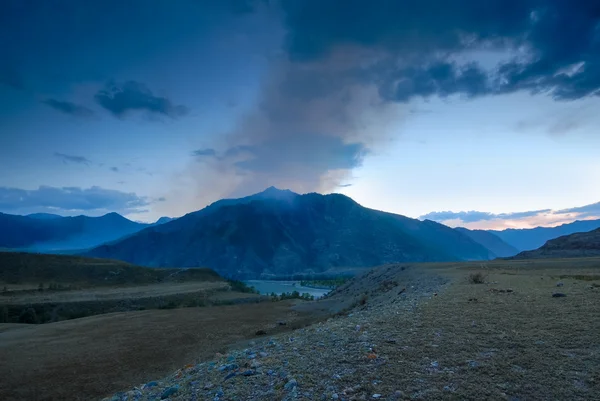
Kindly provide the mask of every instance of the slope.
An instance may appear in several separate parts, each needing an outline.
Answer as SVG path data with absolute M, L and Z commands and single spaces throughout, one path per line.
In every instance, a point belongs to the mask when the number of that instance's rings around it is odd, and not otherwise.
M 302 195 L 270 188 L 265 192 L 237 200 L 220 201 L 202 210 L 187 215 L 161 226 L 148 228 L 121 241 L 103 245 L 84 254 L 91 256 L 118 259 L 141 265 L 162 267 L 175 266 L 204 266 L 212 268 L 223 275 L 241 278 L 255 278 L 268 275 L 308 274 L 321 273 L 335 268 L 366 267 L 392 262 L 411 261 L 437 261 L 475 259 L 486 259 L 490 256 L 487 250 L 467 237 L 435 222 L 423 222 L 405 217 L 364 208 L 349 198 L 340 194 L 322 195 L 314 193 Z
M 510 245 L 521 251 L 532 250 L 539 248 L 549 240 L 562 236 L 580 232 L 585 232 L 600 228 L 600 220 L 587 220 L 579 221 L 580 220 L 554 227 L 538 227 L 531 229 L 508 229 L 500 231 L 496 230 L 487 230 L 491 233 L 494 234 Z
M 541 247 L 535 250 L 522 252 L 516 255 L 513 259 L 557 258 L 587 257 L 600 256 L 600 228 L 587 232 L 581 232 L 559 237 L 548 241 Z
M 482 230 L 472 230 L 458 226 L 455 230 L 456 230 L 470 237 L 471 239 L 485 247 L 497 257 L 507 257 L 515 255 L 520 251 L 504 241 L 496 235 L 488 231 Z

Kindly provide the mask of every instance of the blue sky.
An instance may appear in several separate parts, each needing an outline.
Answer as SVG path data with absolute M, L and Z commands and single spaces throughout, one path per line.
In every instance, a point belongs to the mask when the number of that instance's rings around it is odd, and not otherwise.
M 251 0 L 156 2 L 89 1 L 59 0 L 54 3 L 10 0 L 0 5 L 0 170 L 0 212 L 23 214 L 37 212 L 98 215 L 114 210 L 136 220 L 152 221 L 163 215 L 180 216 L 221 198 L 248 195 L 272 185 L 301 192 L 343 192 L 368 207 L 475 228 L 523 227 L 560 224 L 578 218 L 600 218 L 600 157 L 600 116 L 600 11 L 593 0 L 489 0 L 484 9 L 476 0 L 460 0 L 452 5 L 440 0 L 384 2 L 319 0 Z

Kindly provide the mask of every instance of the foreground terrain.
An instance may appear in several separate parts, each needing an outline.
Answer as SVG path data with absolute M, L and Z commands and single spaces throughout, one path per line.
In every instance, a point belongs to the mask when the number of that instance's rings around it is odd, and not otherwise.
M 131 390 L 112 396 L 108 400 L 237 400 L 326 399 L 358 400 L 375 399 L 489 399 L 508 400 L 539 399 L 597 399 L 600 385 L 600 258 L 538 261 L 499 261 L 485 264 L 475 263 L 382 266 L 340 288 L 327 299 L 297 308 L 307 312 L 321 310 L 337 311 L 337 315 L 327 321 L 294 331 L 257 340 L 243 348 L 237 347 L 201 362 L 182 366 L 171 375 L 161 380 L 147 381 Z M 552 297 L 555 292 L 564 293 L 565 297 Z

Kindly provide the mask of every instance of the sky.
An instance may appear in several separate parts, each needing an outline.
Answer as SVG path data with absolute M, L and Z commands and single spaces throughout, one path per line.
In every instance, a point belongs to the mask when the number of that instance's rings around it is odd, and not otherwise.
M 162 216 L 179 217 L 222 198 L 245 196 L 273 186 L 298 192 L 343 193 L 367 207 L 458 226 L 488 229 L 557 225 L 579 219 L 600 218 L 600 12 L 597 0 L 377 0 L 181 0 L 177 1 L 111 0 L 4 0 L 0 8 L 0 212 L 18 214 L 45 212 L 66 215 L 99 215 L 114 211 L 138 221 L 153 221 Z

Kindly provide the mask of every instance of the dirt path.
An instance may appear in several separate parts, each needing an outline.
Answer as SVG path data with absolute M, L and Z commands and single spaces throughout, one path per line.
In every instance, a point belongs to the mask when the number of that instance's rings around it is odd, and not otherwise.
M 90 400 L 163 376 L 174 370 L 194 361 L 213 357 L 215 352 L 225 350 L 227 345 L 255 336 L 256 331 L 262 329 L 272 333 L 290 326 L 277 327 L 277 320 L 292 322 L 301 317 L 290 309 L 291 302 L 268 303 L 258 304 L 116 313 L 41 325 L 27 325 L 0 333 L 0 399 L 37 401 L 48 400 Z

